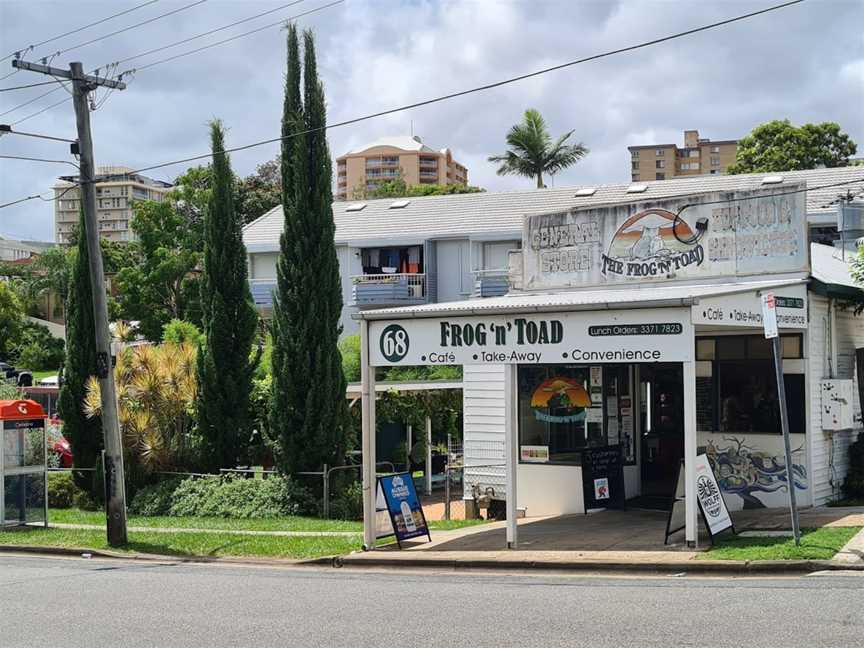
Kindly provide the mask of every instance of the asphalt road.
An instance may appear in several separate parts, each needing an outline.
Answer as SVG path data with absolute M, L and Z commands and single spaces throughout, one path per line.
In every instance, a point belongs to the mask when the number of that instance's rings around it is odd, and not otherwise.
M 860 647 L 864 638 L 864 577 L 857 575 L 762 579 L 634 578 L 545 575 L 513 575 L 294 569 L 215 565 L 137 563 L 122 561 L 0 556 L 0 646 L 92 647 L 97 646 L 328 646 L 444 646 L 574 646 L 642 648 L 652 646 L 741 647 Z

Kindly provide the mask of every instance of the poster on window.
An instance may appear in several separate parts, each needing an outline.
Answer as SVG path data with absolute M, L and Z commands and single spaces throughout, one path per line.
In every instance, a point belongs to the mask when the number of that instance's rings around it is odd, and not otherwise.
M 413 479 L 410 473 L 406 472 L 377 478 L 379 482 L 385 500 L 394 532 L 398 542 L 424 536 L 431 540 L 424 513 L 418 497 Z

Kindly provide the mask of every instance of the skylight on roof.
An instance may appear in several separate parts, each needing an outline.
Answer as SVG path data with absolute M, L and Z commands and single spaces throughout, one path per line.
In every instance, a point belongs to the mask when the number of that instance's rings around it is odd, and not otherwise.
M 391 209 L 400 209 L 405 207 L 410 204 L 411 200 L 397 200 L 390 204 L 388 208 Z
M 576 191 L 575 196 L 578 197 L 593 196 L 596 192 L 596 187 L 584 187 L 586 188 L 581 188 Z
M 354 203 L 345 207 L 345 211 L 350 212 L 358 212 L 362 210 L 367 206 L 366 203 Z
M 642 193 L 648 190 L 648 184 L 632 184 L 627 188 L 626 193 L 630 194 L 631 193 Z
M 783 183 L 784 177 L 779 175 L 772 176 L 767 176 L 762 179 L 761 184 L 778 184 Z

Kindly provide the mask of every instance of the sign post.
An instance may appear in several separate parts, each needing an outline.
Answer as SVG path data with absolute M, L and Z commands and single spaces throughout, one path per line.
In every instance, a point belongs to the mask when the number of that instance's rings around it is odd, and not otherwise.
M 791 446 L 784 380 L 783 373 L 781 340 L 778 333 L 776 310 L 776 300 L 773 292 L 767 292 L 761 296 L 762 301 L 763 323 L 765 338 L 772 339 L 781 423 L 784 446 L 785 465 L 793 534 L 796 546 L 800 546 L 800 533 L 795 488 L 794 470 L 791 453 Z

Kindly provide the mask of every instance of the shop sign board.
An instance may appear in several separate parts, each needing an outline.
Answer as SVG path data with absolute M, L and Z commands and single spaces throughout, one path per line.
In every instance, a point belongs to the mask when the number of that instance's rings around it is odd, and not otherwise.
M 668 308 L 558 313 L 410 319 L 393 322 L 372 320 L 369 324 L 370 359 L 372 366 L 460 364 L 586 364 L 655 362 L 690 362 L 693 358 L 693 331 L 688 308 Z
M 715 475 L 710 465 L 707 455 L 701 454 L 695 458 L 696 490 L 698 502 L 707 526 L 712 537 L 733 526 L 731 518 Z
M 581 452 L 581 467 L 583 486 L 584 507 L 586 511 L 598 508 L 625 508 L 625 492 L 622 457 L 622 449 L 620 445 L 611 445 L 602 447 L 587 448 Z
M 706 325 L 763 328 L 764 317 L 762 300 L 767 293 L 760 294 L 755 290 L 700 299 L 698 304 L 691 307 L 693 324 Z M 776 288 L 773 292 L 775 307 L 776 325 L 782 329 L 806 329 L 808 325 L 807 308 L 807 287 L 803 284 Z
M 395 536 L 400 545 L 402 541 L 426 536 L 431 542 L 431 538 L 423 510 L 418 497 L 413 479 L 410 473 L 406 472 L 379 477 L 378 481 L 387 507 Z
M 641 283 L 801 272 L 808 270 L 809 262 L 804 192 L 789 193 L 805 186 L 785 184 L 767 189 L 705 193 L 660 200 L 582 209 L 528 216 L 523 227 L 522 276 L 524 290 L 531 290 Z

